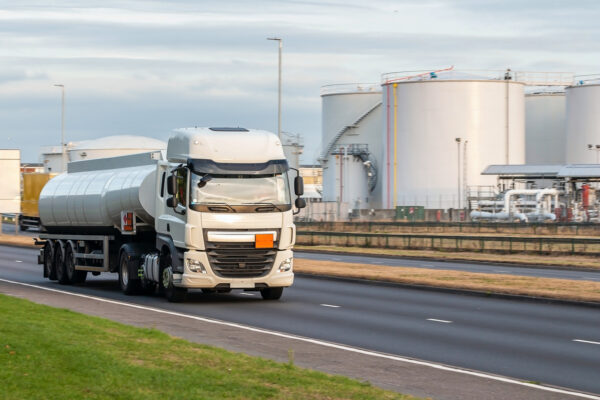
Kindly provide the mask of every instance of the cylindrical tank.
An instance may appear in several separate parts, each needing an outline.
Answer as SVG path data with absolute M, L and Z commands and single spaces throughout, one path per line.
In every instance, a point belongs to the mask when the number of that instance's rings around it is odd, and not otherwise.
M 381 167 L 383 208 L 392 208 L 399 205 L 415 205 L 430 208 L 449 208 L 466 207 L 467 189 L 485 186 L 491 187 L 497 184 L 495 176 L 481 176 L 482 171 L 490 164 L 523 164 L 525 160 L 525 126 L 524 85 L 513 80 L 477 78 L 465 79 L 442 79 L 440 74 L 431 74 L 429 79 L 409 80 L 383 80 L 383 143 L 389 143 L 384 154 L 384 163 Z
M 135 167 L 78 172 L 62 174 L 49 181 L 44 187 L 40 195 L 39 204 L 39 212 L 42 226 L 50 232 L 57 227 L 65 228 L 69 227 L 75 230 L 91 232 L 99 232 L 103 230 L 111 231 L 113 227 L 120 227 L 120 211 L 134 211 L 142 221 L 153 226 L 154 222 L 154 207 L 156 176 L 156 165 L 145 165 Z
M 167 144 L 163 141 L 147 137 L 128 135 L 118 135 L 116 136 L 109 136 L 91 140 L 86 140 L 72 143 L 68 151 L 69 161 L 75 161 L 119 156 L 140 153 L 157 150 L 163 150 L 167 148 Z
M 376 174 L 383 150 L 380 133 L 382 121 L 381 106 L 381 88 L 379 84 L 344 84 L 323 86 L 321 90 L 322 106 L 322 131 L 321 158 L 323 169 L 323 201 L 341 201 L 349 204 L 350 208 L 366 208 L 378 200 L 380 193 L 376 186 L 371 191 L 369 187 L 369 179 L 373 182 L 377 182 Z M 340 185 L 340 175 L 351 173 L 348 185 Z M 370 160 L 372 168 L 364 163 Z M 347 170 L 340 170 L 341 166 Z
M 571 164 L 591 164 L 600 163 L 600 84 L 583 84 L 585 85 L 567 87 L 566 92 L 566 107 L 567 111 L 566 124 L 566 163 Z
M 565 164 L 565 131 L 566 109 L 565 94 L 563 90 L 562 92 L 537 92 L 526 94 L 525 98 L 526 138 L 526 154 L 525 159 L 527 164 L 535 165 L 546 164 Z

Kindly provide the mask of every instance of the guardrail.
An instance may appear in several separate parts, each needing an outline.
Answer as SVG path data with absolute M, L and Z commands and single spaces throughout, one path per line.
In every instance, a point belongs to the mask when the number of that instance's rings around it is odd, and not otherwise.
M 600 256 L 600 238 L 579 238 L 531 237 L 497 236 L 445 235 L 410 234 L 368 233 L 334 232 L 310 232 L 298 231 L 296 243 L 302 245 L 317 245 L 351 247 L 431 250 L 454 251 L 468 251 L 506 253 L 560 254 Z
M 521 223 L 491 222 L 428 222 L 424 221 L 402 222 L 394 222 L 359 221 L 355 222 L 294 222 L 300 231 L 325 231 L 371 233 L 480 233 L 513 234 L 550 235 L 600 236 L 600 224 L 596 223 Z

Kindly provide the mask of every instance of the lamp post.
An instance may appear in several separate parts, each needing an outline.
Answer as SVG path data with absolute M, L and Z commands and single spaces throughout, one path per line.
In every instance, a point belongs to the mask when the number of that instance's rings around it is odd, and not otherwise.
M 65 172 L 66 170 L 66 149 L 65 144 L 64 127 L 65 105 L 65 88 L 63 84 L 54 84 L 55 87 L 59 87 L 62 89 L 61 110 L 61 153 L 62 171 Z
M 281 99 L 282 77 L 282 38 L 271 37 L 266 40 L 278 41 L 278 136 L 281 141 Z
M 460 169 L 460 146 L 462 139 L 460 138 L 455 138 L 455 140 L 457 144 L 457 187 L 458 209 L 462 208 L 461 207 L 461 200 Z

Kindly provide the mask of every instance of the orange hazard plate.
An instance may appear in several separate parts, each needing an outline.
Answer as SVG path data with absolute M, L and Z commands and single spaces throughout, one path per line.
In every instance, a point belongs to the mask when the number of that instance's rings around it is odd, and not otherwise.
M 256 234 L 255 237 L 255 248 L 273 248 L 274 245 L 273 240 L 273 235 L 271 234 Z

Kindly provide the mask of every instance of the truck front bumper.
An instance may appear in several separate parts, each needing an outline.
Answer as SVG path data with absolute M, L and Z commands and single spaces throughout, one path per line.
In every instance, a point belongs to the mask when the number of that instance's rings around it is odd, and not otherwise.
M 179 287 L 190 288 L 217 288 L 222 289 L 226 288 L 233 289 L 259 289 L 269 287 L 287 287 L 292 285 L 294 277 L 293 268 L 293 252 L 290 250 L 281 250 L 276 252 L 275 260 L 272 268 L 268 274 L 260 277 L 246 278 L 242 278 L 222 277 L 217 275 L 212 271 L 208 257 L 206 252 L 200 251 L 188 251 L 184 253 L 184 274 L 174 274 L 174 285 Z M 188 260 L 194 260 L 200 262 L 205 270 L 196 272 L 190 270 Z M 292 259 L 292 267 L 286 271 L 281 271 L 279 266 L 287 259 Z

